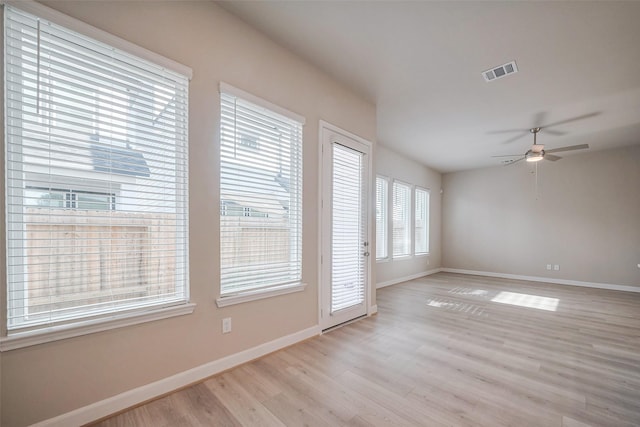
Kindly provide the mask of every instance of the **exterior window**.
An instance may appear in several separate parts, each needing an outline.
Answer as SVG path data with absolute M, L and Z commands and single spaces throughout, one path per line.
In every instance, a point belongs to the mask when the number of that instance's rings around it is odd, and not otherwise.
M 411 186 L 394 180 L 393 187 L 393 232 L 392 236 L 393 242 L 393 257 L 411 256 Z
M 24 192 L 25 198 L 25 203 L 27 206 L 52 207 L 74 209 L 101 210 L 115 210 L 116 196 L 112 193 L 106 193 L 91 191 L 85 191 L 69 189 L 57 189 L 33 187 L 27 187 Z
M 94 319 L 114 319 L 114 313 L 145 313 L 150 310 L 188 302 L 187 261 L 187 115 L 188 77 L 182 74 L 9 6 L 5 6 L 5 78 L 7 257 L 7 334 Z
M 221 84 L 221 134 L 220 195 L 221 199 L 220 228 L 221 297 L 236 295 L 243 292 L 261 289 L 269 289 L 300 282 L 302 269 L 301 229 L 302 221 L 302 120 L 293 114 L 227 85 Z
M 427 254 L 429 251 L 429 193 L 427 190 L 416 188 L 415 191 L 415 254 Z
M 376 260 L 386 259 L 388 256 L 388 217 L 387 213 L 388 209 L 388 188 L 389 186 L 388 179 L 378 176 L 376 179 Z

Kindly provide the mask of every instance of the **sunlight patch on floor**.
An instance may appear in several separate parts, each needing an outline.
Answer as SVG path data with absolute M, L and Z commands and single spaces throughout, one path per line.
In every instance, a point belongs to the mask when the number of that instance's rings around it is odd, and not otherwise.
M 486 316 L 483 307 L 473 304 L 464 303 L 442 299 L 437 298 L 427 299 L 427 305 L 433 307 L 442 308 L 448 310 L 455 311 L 472 315 L 481 316 Z
M 559 299 L 527 294 L 508 292 L 501 292 L 490 300 L 493 302 L 537 309 L 551 311 L 556 311 L 559 303 Z
M 460 295 L 469 296 L 483 297 L 487 297 L 490 291 L 479 289 L 465 288 L 457 287 L 455 288 L 450 290 L 449 293 Z

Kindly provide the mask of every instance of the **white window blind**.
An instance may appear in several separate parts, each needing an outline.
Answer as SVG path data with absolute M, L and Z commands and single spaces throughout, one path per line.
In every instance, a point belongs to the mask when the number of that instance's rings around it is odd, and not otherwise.
M 363 183 L 364 165 L 362 153 L 334 142 L 332 149 L 333 155 L 332 204 L 332 278 L 331 313 L 363 303 L 365 298 L 365 280 L 366 260 L 363 254 L 368 248 L 364 245 L 366 232 L 365 208 L 366 204 L 363 192 Z
M 399 257 L 411 255 L 411 186 L 394 180 L 393 187 L 393 229 L 392 233 L 393 247 L 393 257 Z
M 429 252 L 429 193 L 427 190 L 416 188 L 415 191 L 415 254 L 425 254 Z
M 151 309 L 184 303 L 188 300 L 187 211 L 187 117 L 188 77 L 38 17 L 7 6 L 4 13 L 5 42 L 7 264 L 7 324 L 10 331 L 31 329 L 89 318 L 112 316 L 116 313 Z
M 388 181 L 386 178 L 378 176 L 376 179 L 376 259 L 384 259 L 388 257 L 388 217 L 387 213 L 388 207 Z
M 297 118 L 282 114 L 285 110 L 274 111 L 276 107 L 254 97 L 237 95 L 239 91 L 224 85 L 221 90 L 220 234 L 221 296 L 228 296 L 251 290 L 271 288 L 301 282 L 302 265 L 302 122 Z

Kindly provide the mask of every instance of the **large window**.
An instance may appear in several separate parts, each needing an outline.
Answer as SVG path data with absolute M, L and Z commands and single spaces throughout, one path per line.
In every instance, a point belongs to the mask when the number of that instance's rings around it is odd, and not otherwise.
M 384 177 L 378 176 L 376 179 L 376 260 L 386 259 L 388 256 L 388 217 L 387 213 L 388 207 L 388 179 Z
M 411 186 L 394 180 L 393 187 L 393 224 L 392 228 L 393 250 L 393 257 L 401 257 L 411 255 L 411 236 L 412 232 L 411 221 Z
M 415 252 L 416 255 L 425 254 L 429 253 L 429 193 L 426 189 L 415 188 Z
M 114 318 L 114 312 L 125 315 L 183 304 L 188 300 L 187 219 L 187 116 L 188 76 L 66 28 L 5 5 L 6 189 L 7 233 L 7 325 L 9 333 L 52 326 L 92 318 Z
M 302 260 L 301 234 L 302 230 L 302 132 L 303 118 L 222 83 L 221 87 L 220 242 L 221 284 L 221 297 L 236 295 L 250 291 L 272 289 L 301 282 Z

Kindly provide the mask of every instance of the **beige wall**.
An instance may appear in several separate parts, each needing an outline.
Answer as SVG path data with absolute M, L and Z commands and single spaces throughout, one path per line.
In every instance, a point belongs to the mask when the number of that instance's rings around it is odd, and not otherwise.
M 535 177 L 532 166 L 523 162 L 512 166 L 446 174 L 443 178 L 443 242 L 443 267 L 640 287 L 640 202 L 640 145 L 627 148 L 573 155 L 556 162 L 541 162 L 538 172 L 538 189 L 536 197 Z M 560 264 L 560 271 L 546 271 L 546 264 Z
M 441 267 L 441 174 L 423 165 L 398 154 L 383 146 L 377 145 L 375 163 L 376 174 L 383 175 L 390 179 L 389 197 L 392 197 L 391 185 L 394 178 L 408 183 L 419 186 L 430 190 L 430 226 L 429 245 L 430 251 L 429 255 L 403 258 L 394 260 L 390 257 L 387 261 L 381 261 L 376 263 L 377 284 L 382 284 L 400 281 L 405 278 L 417 275 Z
M 194 72 L 190 87 L 190 261 L 191 298 L 198 306 L 193 314 L 2 353 L 2 426 L 21 426 L 52 417 L 240 351 L 316 325 L 318 318 L 318 177 L 318 123 L 321 119 L 375 142 L 375 108 L 308 64 L 275 44 L 210 2 L 81 2 L 47 1 L 48 6 L 191 67 Z M 310 285 L 303 292 L 217 309 L 214 299 L 219 295 L 218 168 L 219 81 L 226 82 L 306 117 L 304 132 L 304 157 L 303 280 Z M 221 319 L 229 316 L 233 318 L 233 333 L 222 336 Z

